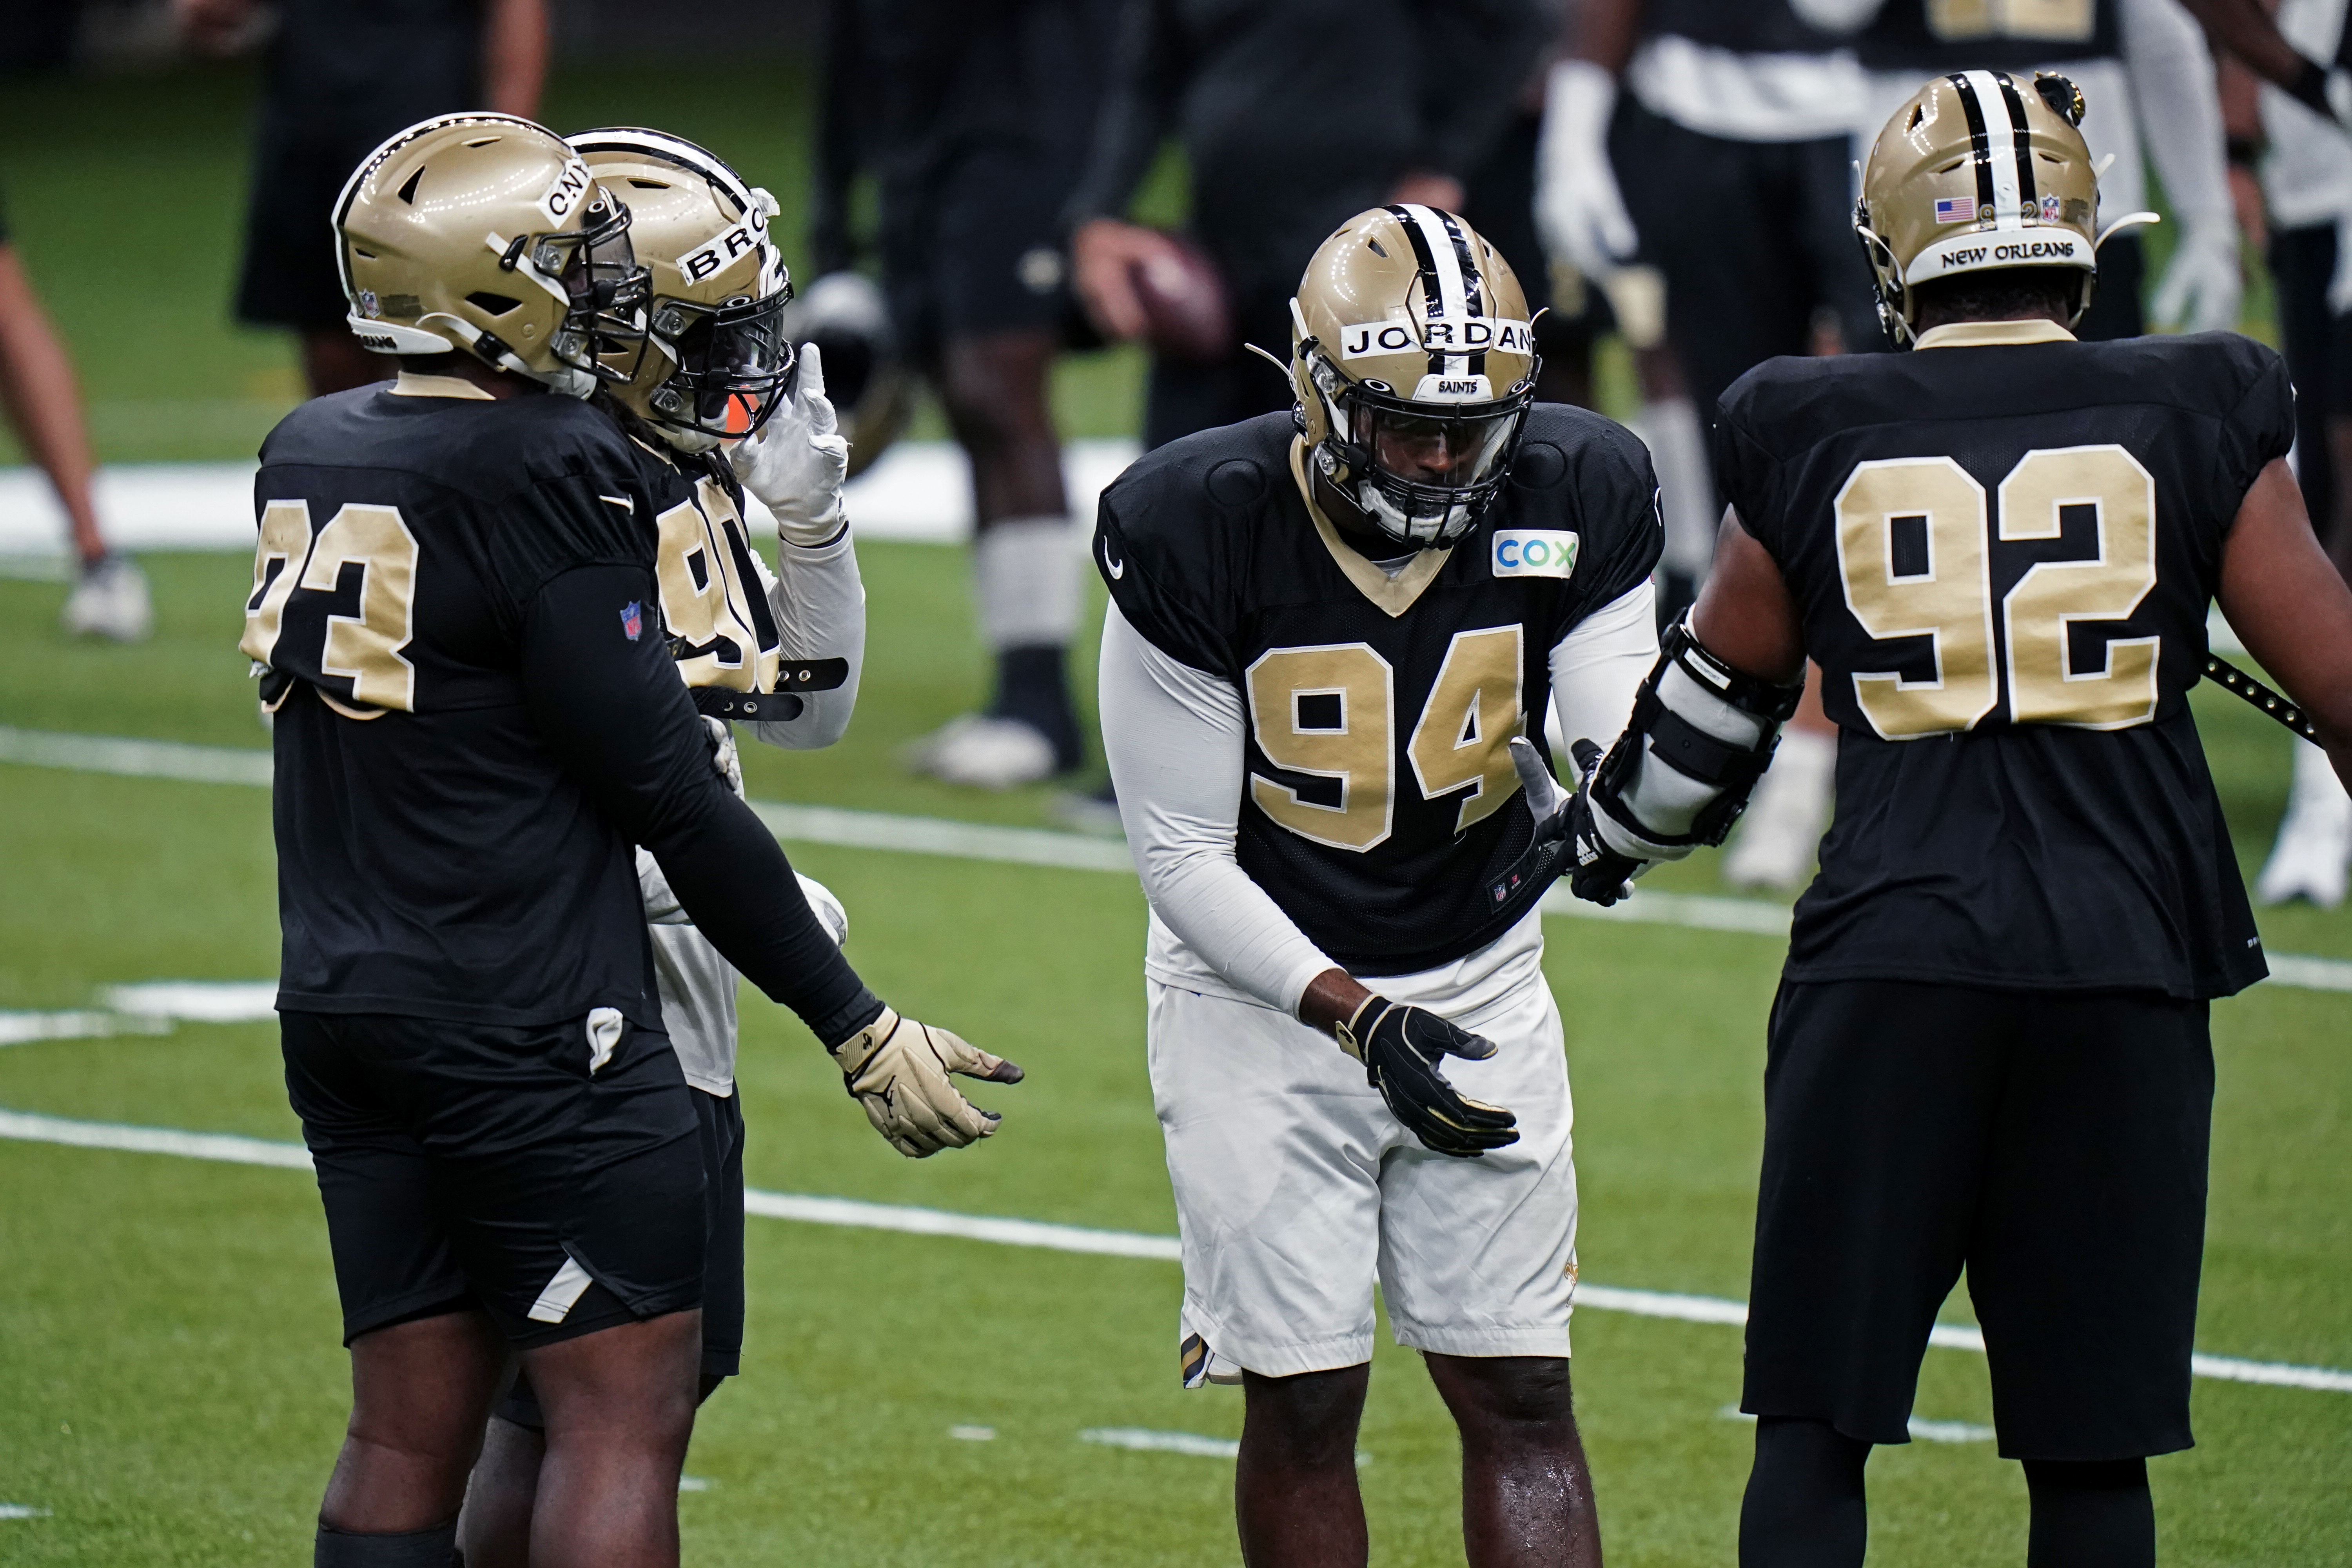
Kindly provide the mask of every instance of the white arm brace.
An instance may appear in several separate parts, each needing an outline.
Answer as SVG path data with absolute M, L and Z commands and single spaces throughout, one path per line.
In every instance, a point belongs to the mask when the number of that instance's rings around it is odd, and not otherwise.
M 1293 1016 L 1307 983 L 1334 964 L 1237 864 L 1234 844 L 1243 794 L 1245 723 L 1240 692 L 1228 682 L 1171 658 L 1135 630 L 1113 604 L 1106 616 L 1099 668 L 1099 705 L 1104 742 L 1124 826 L 1148 900 L 1159 919 L 1203 961 L 1239 989 Z
M 768 599 L 779 629 L 782 657 L 789 661 L 842 658 L 848 662 L 847 677 L 837 689 L 803 693 L 803 711 L 793 720 L 750 723 L 747 727 L 761 742 L 787 749 L 810 750 L 830 746 L 845 733 L 856 704 L 866 637 L 866 601 L 853 540 L 845 527 L 835 540 L 813 549 L 780 542 L 778 574 L 772 575 L 761 566 Z

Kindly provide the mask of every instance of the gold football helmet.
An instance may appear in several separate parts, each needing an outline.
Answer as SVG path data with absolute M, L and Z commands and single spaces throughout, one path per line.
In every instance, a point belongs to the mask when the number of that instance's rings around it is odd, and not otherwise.
M 616 374 L 599 361 L 642 336 L 646 275 L 630 249 L 628 215 L 560 137 L 538 124 L 508 115 L 467 113 L 431 118 L 394 135 L 358 166 L 342 189 L 333 212 L 339 268 L 351 306 L 350 327 L 366 348 L 383 353 L 428 356 L 464 349 L 494 365 L 583 398 Z
M 1877 285 L 1881 322 L 1896 347 L 1907 347 L 1913 339 L 1917 284 L 1971 271 L 2028 267 L 2072 268 L 2081 273 L 2071 324 L 2091 303 L 2098 246 L 2114 234 L 2155 216 L 2134 213 L 2100 230 L 2096 169 L 2078 128 L 2085 107 L 2081 90 L 2065 76 L 2042 71 L 2029 85 L 2002 71 L 1967 70 L 1934 79 L 1911 98 L 1883 128 L 1869 154 L 1853 223 Z
M 1368 210 L 1339 227 L 1313 255 L 1291 305 L 1294 340 L 1290 368 L 1316 502 L 1338 523 L 1354 524 L 1414 549 L 1445 546 L 1469 531 L 1507 479 L 1533 399 L 1538 361 L 1522 288 L 1499 253 L 1456 216 L 1409 203 Z
M 756 430 L 773 410 L 794 366 L 794 351 L 781 331 L 780 319 L 793 294 L 788 270 L 768 228 L 780 205 L 766 190 L 747 185 L 725 162 L 691 142 L 643 128 L 606 128 L 568 138 L 596 178 L 629 204 L 635 252 L 649 269 L 648 331 L 644 343 L 623 360 L 631 374 L 611 394 L 680 449 L 698 452 Z

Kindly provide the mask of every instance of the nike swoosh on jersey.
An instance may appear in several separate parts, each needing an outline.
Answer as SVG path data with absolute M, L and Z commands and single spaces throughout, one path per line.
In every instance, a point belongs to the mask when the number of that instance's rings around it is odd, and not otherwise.
M 1102 544 L 1101 552 L 1104 564 L 1114 581 L 1123 578 L 1125 567 L 1123 561 L 1114 561 L 1110 555 L 1107 537 Z

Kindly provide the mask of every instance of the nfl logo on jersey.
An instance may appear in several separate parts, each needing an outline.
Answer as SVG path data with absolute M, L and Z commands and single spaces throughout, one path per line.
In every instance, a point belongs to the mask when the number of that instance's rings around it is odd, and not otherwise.
M 622 607 L 619 612 L 625 635 L 632 643 L 639 640 L 643 627 L 641 604 L 634 601 Z

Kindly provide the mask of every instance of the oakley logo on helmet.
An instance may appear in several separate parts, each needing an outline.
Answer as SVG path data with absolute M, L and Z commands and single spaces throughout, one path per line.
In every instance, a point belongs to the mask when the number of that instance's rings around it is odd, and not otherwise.
M 593 186 L 593 179 L 585 163 L 574 158 L 566 163 L 539 204 L 552 221 L 560 224 L 573 209 Z
M 761 243 L 760 236 L 749 224 L 739 225 L 708 244 L 680 258 L 678 265 L 681 272 L 689 281 L 699 281 L 713 275 L 742 256 L 755 250 Z
M 1496 577 L 1542 577 L 1567 579 L 1573 574 L 1580 546 L 1580 536 L 1574 531 L 1538 530 L 1497 530 L 1493 536 L 1493 574 Z

